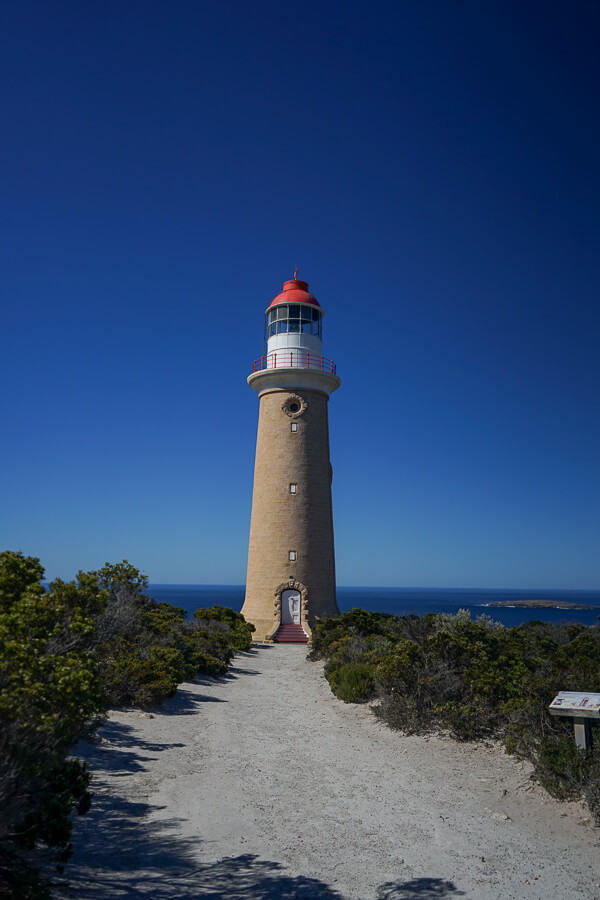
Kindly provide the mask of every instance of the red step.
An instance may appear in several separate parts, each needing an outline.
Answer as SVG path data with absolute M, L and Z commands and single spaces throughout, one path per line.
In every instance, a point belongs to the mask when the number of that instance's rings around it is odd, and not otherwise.
M 301 625 L 293 624 L 283 624 L 282 623 L 272 639 L 276 642 L 285 642 L 308 643 L 309 639 L 307 635 L 304 631 Z

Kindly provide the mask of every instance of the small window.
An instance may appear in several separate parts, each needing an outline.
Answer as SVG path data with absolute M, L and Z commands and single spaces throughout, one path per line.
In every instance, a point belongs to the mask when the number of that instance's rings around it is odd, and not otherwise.
M 296 559 L 296 551 L 294 550 L 290 550 L 289 553 L 289 560 L 291 561 L 295 561 Z
M 291 423 L 291 432 L 297 432 L 298 430 L 298 425 L 296 422 L 292 422 L 294 423 Z
M 300 404 L 296 402 L 290 402 L 288 406 L 290 412 L 295 413 L 299 411 L 300 409 Z
M 289 309 L 289 318 L 295 318 L 299 319 L 300 317 L 300 306 L 298 305 L 290 305 L 288 309 Z
M 290 483 L 290 493 L 292 494 L 296 494 L 297 492 L 297 484 L 295 483 Z

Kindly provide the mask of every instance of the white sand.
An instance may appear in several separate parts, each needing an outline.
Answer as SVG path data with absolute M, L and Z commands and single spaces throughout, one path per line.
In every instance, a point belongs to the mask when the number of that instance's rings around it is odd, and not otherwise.
M 318 664 L 307 662 L 305 646 L 265 646 L 237 658 L 232 675 L 222 681 L 187 684 L 151 718 L 137 712 L 115 713 L 101 731 L 101 743 L 79 747 L 96 772 L 94 809 L 76 823 L 75 857 L 66 869 L 71 885 L 67 895 L 77 898 L 153 898 L 157 900 L 196 900 L 200 898 L 345 898 L 403 900 L 447 897 L 488 898 L 600 898 L 600 829 L 593 828 L 584 804 L 558 804 L 530 779 L 531 768 L 504 754 L 499 746 L 462 745 L 445 738 L 406 737 L 383 726 L 365 706 L 346 705 L 334 698 Z

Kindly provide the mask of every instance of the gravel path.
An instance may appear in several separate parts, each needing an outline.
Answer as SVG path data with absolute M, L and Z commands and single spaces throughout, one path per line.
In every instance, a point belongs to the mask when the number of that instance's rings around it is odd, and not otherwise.
M 582 804 L 558 804 L 530 780 L 530 767 L 505 755 L 498 746 L 464 745 L 442 738 L 407 737 L 386 729 L 365 707 L 343 704 L 332 696 L 319 664 L 307 662 L 305 646 L 265 646 L 238 657 L 231 675 L 223 680 L 186 684 L 155 714 L 116 712 L 102 729 L 100 743 L 79 745 L 78 751 L 93 766 L 95 798 L 92 811 L 76 823 L 75 857 L 66 869 L 70 884 L 57 893 L 82 900 L 109 900 L 151 897 L 156 900 L 315 898 L 345 900 L 422 900 L 445 897 L 546 900 L 550 898 L 600 898 L 600 829 L 594 829 Z

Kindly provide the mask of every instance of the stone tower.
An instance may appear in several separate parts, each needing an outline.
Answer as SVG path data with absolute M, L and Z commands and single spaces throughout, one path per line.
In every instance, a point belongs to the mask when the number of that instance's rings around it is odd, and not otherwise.
M 332 475 L 329 450 L 328 417 L 328 396 L 341 385 L 333 362 L 322 355 L 322 309 L 305 282 L 295 278 L 283 284 L 283 291 L 273 299 L 266 311 L 265 333 L 266 337 L 265 355 L 255 362 L 247 383 L 259 394 L 259 415 L 245 601 L 241 613 L 256 626 L 255 639 L 307 642 L 316 619 L 337 614 L 331 485 Z

